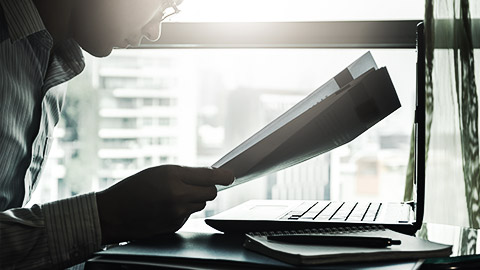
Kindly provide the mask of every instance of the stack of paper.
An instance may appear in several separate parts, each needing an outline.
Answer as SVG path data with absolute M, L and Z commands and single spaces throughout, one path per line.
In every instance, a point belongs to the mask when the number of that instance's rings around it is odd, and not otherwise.
M 401 106 L 394 87 L 386 68 L 377 69 L 376 64 L 371 54 L 369 51 L 337 75 L 262 129 L 211 166 L 215 168 L 225 168 L 233 171 L 236 178 L 235 182 L 228 187 L 218 186 L 219 191 L 289 167 L 331 150 L 351 141 L 397 109 Z

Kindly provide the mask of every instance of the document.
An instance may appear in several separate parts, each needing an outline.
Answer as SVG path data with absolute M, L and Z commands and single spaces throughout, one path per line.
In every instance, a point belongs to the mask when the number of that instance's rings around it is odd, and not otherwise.
M 377 69 L 377 65 L 369 51 L 349 66 L 258 132 L 242 143 L 211 166 L 215 168 L 225 168 L 233 171 L 235 178 L 234 183 L 228 187 L 222 186 L 216 186 L 219 191 L 289 167 L 329 151 L 351 141 L 397 109 L 401 106 L 394 87 L 386 68 Z

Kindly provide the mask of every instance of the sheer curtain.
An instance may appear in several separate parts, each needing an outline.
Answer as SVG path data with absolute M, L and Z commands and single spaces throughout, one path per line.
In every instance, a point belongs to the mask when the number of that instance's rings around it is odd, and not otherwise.
M 478 90 L 480 75 L 480 69 L 478 61 L 480 57 L 480 29 L 479 25 L 480 11 L 480 0 L 426 0 L 425 18 L 426 54 L 427 128 L 426 200 L 425 217 L 426 222 L 456 225 L 476 228 L 480 228 L 480 174 L 478 120 Z M 406 197 L 412 196 L 407 189 Z

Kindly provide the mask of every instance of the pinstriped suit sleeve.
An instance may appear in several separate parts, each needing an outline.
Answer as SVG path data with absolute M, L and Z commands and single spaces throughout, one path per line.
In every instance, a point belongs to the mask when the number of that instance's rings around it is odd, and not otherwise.
M 94 252 L 100 250 L 101 244 L 101 233 L 95 194 L 91 193 L 79 196 L 42 205 L 35 205 L 31 208 L 17 208 L 0 213 L 0 269 L 63 269 L 84 261 L 90 257 Z
M 101 234 L 95 195 L 92 193 L 43 205 L 36 205 L 31 208 L 18 208 L 28 201 L 40 176 L 41 169 L 48 154 L 47 140 L 59 118 L 64 97 L 63 93 L 51 88 L 72 78 L 83 70 L 84 64 L 82 53 L 77 43 L 72 40 L 67 40 L 53 47 L 54 42 L 47 30 L 32 0 L 0 0 L 0 165 L 0 212 L 0 226 L 0 269 L 59 269 L 68 267 L 84 261 L 100 248 Z

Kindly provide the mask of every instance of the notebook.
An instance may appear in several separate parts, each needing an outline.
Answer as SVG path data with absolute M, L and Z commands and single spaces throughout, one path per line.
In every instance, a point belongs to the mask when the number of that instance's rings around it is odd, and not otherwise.
M 368 262 L 389 261 L 431 258 L 434 257 L 445 257 L 450 255 L 452 251 L 450 245 L 445 245 L 432 242 L 411 236 L 395 232 L 380 226 L 354 227 L 342 230 L 330 229 L 326 229 L 284 232 L 263 232 L 247 233 L 244 247 L 251 250 L 293 265 L 314 265 L 336 263 Z M 286 235 L 284 234 L 293 235 L 351 236 L 362 237 L 382 237 L 400 240 L 401 244 L 384 247 L 357 247 L 353 246 L 315 245 L 289 243 L 268 239 L 267 237 L 274 235 Z
M 413 235 L 421 226 L 423 219 L 424 204 L 425 170 L 425 79 L 425 52 L 422 22 L 417 27 L 417 82 L 414 130 L 415 134 L 413 188 L 414 192 L 414 200 L 407 202 L 344 202 L 292 200 L 252 200 L 213 216 L 206 219 L 206 223 L 215 229 L 225 232 L 238 232 L 280 230 L 290 230 L 312 228 L 369 225 L 382 225 L 390 229 L 400 232 Z M 387 72 L 383 69 L 378 69 L 362 77 L 363 80 L 369 76 L 385 76 L 380 72 Z M 337 75 L 345 74 L 345 70 Z

